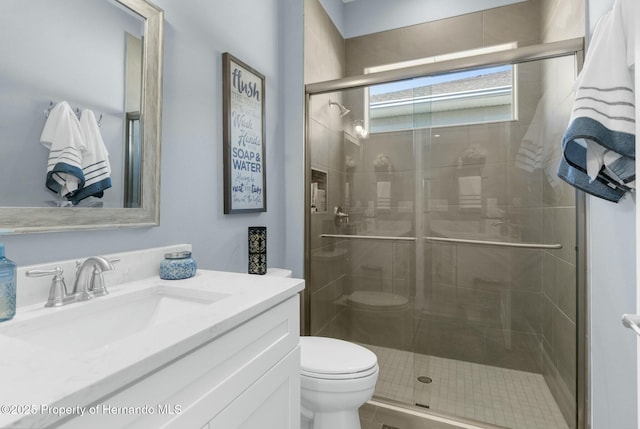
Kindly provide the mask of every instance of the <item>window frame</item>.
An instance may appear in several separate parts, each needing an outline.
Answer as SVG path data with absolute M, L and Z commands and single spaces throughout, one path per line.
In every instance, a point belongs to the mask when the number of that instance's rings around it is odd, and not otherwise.
M 410 60 L 369 67 L 364 68 L 364 74 L 375 73 L 440 62 L 490 53 L 511 50 L 518 47 L 517 41 L 479 48 Z M 465 126 L 477 124 L 483 124 L 499 122 L 504 122 L 506 119 L 494 120 L 462 122 L 440 125 L 431 125 L 428 127 L 420 127 L 412 126 L 409 128 L 397 128 L 380 131 L 371 130 L 371 122 L 370 118 L 371 100 L 370 90 L 371 86 L 366 86 L 364 90 L 363 122 L 365 130 L 369 133 L 376 133 L 402 131 L 425 128 L 438 128 L 454 126 Z M 511 66 L 511 115 L 508 121 L 514 121 L 518 120 L 518 87 L 517 83 L 518 69 L 518 64 L 504 64 L 504 66 Z M 457 72 L 456 70 L 451 72 L 441 73 L 432 76 L 440 76 Z M 494 69 L 497 65 L 477 69 L 476 70 Z M 437 97 L 442 97 L 450 94 L 438 94 Z M 454 96 L 462 94 L 456 93 L 449 93 Z M 494 90 L 496 88 L 491 88 L 487 91 Z M 415 104 L 414 100 L 411 104 Z

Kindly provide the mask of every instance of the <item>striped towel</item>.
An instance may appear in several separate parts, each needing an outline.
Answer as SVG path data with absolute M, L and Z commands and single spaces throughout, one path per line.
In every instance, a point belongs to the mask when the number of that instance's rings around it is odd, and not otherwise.
M 586 56 L 583 70 L 577 80 L 574 104 L 569 126 L 563 138 L 563 156 L 558 169 L 558 176 L 570 184 L 591 194 L 617 203 L 628 191 L 635 189 L 635 102 L 633 68 L 634 62 L 633 25 L 635 0 L 616 0 L 613 9 L 599 20 Z
M 530 124 L 520 144 L 515 160 L 515 166 L 530 173 L 541 170 L 544 172 L 544 176 L 551 187 L 556 188 L 561 182 L 557 175 L 557 166 L 562 155 L 560 146 L 555 143 L 561 140 L 570 117 L 573 101 L 573 91 L 568 90 L 564 92 L 553 88 L 546 92 L 539 101 Z
M 82 170 L 82 153 L 85 149 L 85 143 L 77 116 L 66 101 L 61 101 L 53 107 L 49 113 L 39 140 L 49 151 L 46 179 L 46 187 L 61 197 L 67 198 L 84 185 L 85 179 Z
M 530 173 L 543 167 L 543 154 L 545 141 L 544 134 L 544 111 L 546 107 L 546 95 L 539 101 L 531 122 L 521 142 L 516 156 L 515 165 L 519 168 Z
M 104 191 L 112 186 L 111 181 L 111 169 L 109 161 L 109 155 L 101 135 L 94 113 L 90 110 L 85 109 L 82 112 L 79 123 L 85 142 L 85 149 L 82 154 L 82 168 L 85 179 L 84 185 L 76 192 L 68 198 L 75 205 L 84 199 L 91 196 L 100 198 L 103 197 Z

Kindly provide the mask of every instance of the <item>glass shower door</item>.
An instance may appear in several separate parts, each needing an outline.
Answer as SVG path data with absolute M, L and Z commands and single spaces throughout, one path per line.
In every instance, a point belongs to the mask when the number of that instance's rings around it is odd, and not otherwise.
M 310 267 L 310 333 L 345 339 L 367 347 L 376 353 L 381 369 L 375 395 L 386 400 L 414 404 L 413 299 L 415 288 L 415 159 L 413 155 L 413 139 L 411 130 L 394 133 L 363 134 L 365 89 L 359 89 L 310 97 L 309 140 L 311 144 L 309 164 L 311 180 L 310 189 L 312 205 L 310 218 L 311 238 Z
M 416 145 L 422 146 L 422 188 L 424 195 L 424 210 L 421 220 L 424 232 L 424 277 L 416 293 L 416 375 L 428 377 L 428 384 L 417 383 L 416 400 L 437 412 L 512 428 L 561 429 L 576 426 L 576 316 L 575 191 L 556 177 L 555 171 L 560 154 L 560 143 L 569 119 L 572 83 L 576 73 L 574 57 L 564 57 L 518 65 L 513 71 L 513 89 L 516 115 L 512 120 L 439 127 L 415 131 Z
M 576 72 L 574 56 L 568 56 L 428 81 L 420 81 L 411 89 L 398 87 L 351 89 L 309 97 L 308 145 L 310 220 L 309 334 L 346 339 L 370 348 L 378 357 L 380 372 L 374 398 L 459 418 L 519 429 L 564 429 L 576 426 L 576 282 L 575 191 L 555 177 L 561 138 L 567 124 L 571 87 Z M 468 88 L 471 81 L 485 85 L 479 88 Z

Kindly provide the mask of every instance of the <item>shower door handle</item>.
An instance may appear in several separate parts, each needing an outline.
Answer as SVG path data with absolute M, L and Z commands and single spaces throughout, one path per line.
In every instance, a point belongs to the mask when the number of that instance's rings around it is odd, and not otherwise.
M 623 314 L 622 317 L 622 325 L 632 330 L 639 336 L 640 336 L 640 315 L 636 314 Z

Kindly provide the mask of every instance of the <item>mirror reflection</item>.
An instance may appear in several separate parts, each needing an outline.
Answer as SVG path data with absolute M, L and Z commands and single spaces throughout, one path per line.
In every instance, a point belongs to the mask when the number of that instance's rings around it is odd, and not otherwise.
M 147 0 L 1 0 L 0 5 L 0 52 L 3 58 L 0 70 L 0 216 L 0 234 L 156 226 L 159 222 L 160 163 L 164 11 Z M 86 198 L 78 198 L 69 205 L 69 196 L 80 196 L 46 187 L 51 148 L 42 144 L 42 134 L 52 110 L 62 101 L 69 105 L 67 125 L 89 111 L 94 118 L 98 136 L 108 154 L 110 187 L 102 188 L 102 197 L 91 189 L 85 189 Z M 77 189 L 84 189 L 80 179 Z
M 146 19 L 114 0 L 3 0 L 0 4 L 0 50 L 3 66 L 0 70 L 0 125 L 0 207 L 56 207 L 65 206 L 119 208 L 138 208 L 142 206 L 142 139 L 143 37 Z M 69 105 L 71 115 L 51 114 L 64 102 Z M 81 131 L 75 143 L 73 137 L 78 125 Z M 99 179 L 93 179 L 97 174 L 98 165 L 103 165 Z M 94 149 L 100 145 L 104 148 L 104 152 Z M 42 140 L 59 139 L 53 143 Z M 91 128 L 91 117 L 95 118 Z

